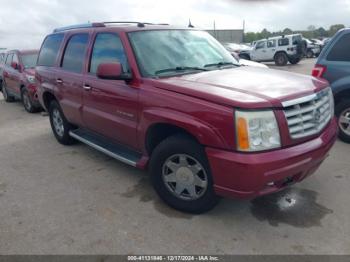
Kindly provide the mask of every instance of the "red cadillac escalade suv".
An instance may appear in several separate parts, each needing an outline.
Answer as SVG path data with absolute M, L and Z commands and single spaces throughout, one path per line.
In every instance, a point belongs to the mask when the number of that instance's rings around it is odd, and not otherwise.
M 252 198 L 277 191 L 302 180 L 317 170 L 336 140 L 337 126 L 334 118 L 332 93 L 327 82 L 310 77 L 262 68 L 239 66 L 238 62 L 217 41 L 204 31 L 145 23 L 119 22 L 107 22 L 73 26 L 57 29 L 44 40 L 40 52 L 36 69 L 39 99 L 42 105 L 49 113 L 53 133 L 59 142 L 66 145 L 78 140 L 124 163 L 143 169 L 149 169 L 154 187 L 161 198 L 172 207 L 186 212 L 201 213 L 213 208 L 221 196 L 227 197 Z
M 2 66 L 2 91 L 4 98 L 6 102 L 13 102 L 16 98 L 22 100 L 24 107 L 27 112 L 33 113 L 39 111 L 41 108 L 37 95 L 37 89 L 34 76 L 35 72 L 35 67 L 37 60 L 38 54 L 38 50 L 11 50 L 13 51 L 8 51 L 4 59 L 4 63 Z

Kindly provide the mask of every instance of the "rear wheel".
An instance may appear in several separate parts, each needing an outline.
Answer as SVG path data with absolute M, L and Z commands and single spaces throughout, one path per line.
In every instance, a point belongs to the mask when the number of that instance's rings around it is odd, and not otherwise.
M 53 100 L 50 104 L 49 109 L 49 114 L 51 127 L 54 134 L 58 142 L 64 145 L 69 145 L 74 143 L 76 141 L 69 135 L 69 131 L 73 128 L 71 124 L 67 121 L 57 101 Z
M 38 110 L 33 104 L 28 92 L 25 88 L 22 88 L 21 93 L 22 102 L 24 107 L 27 112 L 32 113 L 37 112 Z
M 308 50 L 306 54 L 307 58 L 313 58 L 314 56 L 314 54 L 312 50 Z
M 2 91 L 4 99 L 6 102 L 12 102 L 14 101 L 14 97 L 9 94 L 6 87 L 5 82 L 3 82 Z
M 343 141 L 347 143 L 350 143 L 350 101 L 348 98 L 347 100 L 343 100 L 339 103 L 336 105 L 335 112 L 338 119 L 339 133 L 339 138 Z
M 275 64 L 278 66 L 285 66 L 288 62 L 288 58 L 286 54 L 284 53 L 277 53 L 275 56 L 274 61 L 275 59 Z
M 213 208 L 218 203 L 219 198 L 215 193 L 213 187 L 213 181 L 208 161 L 202 146 L 186 136 L 178 135 L 166 139 L 157 146 L 152 155 L 150 164 L 150 168 L 152 183 L 156 191 L 163 201 L 172 207 L 182 211 L 196 214 L 205 212 Z

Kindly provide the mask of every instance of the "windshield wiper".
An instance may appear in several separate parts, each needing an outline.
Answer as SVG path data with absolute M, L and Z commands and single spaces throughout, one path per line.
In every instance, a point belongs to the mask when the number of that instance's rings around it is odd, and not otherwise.
M 209 71 L 208 69 L 199 67 L 180 66 L 176 66 L 178 67 L 163 69 L 159 70 L 154 73 L 156 75 L 169 72 L 174 72 L 191 71 Z
M 217 63 L 206 64 L 204 67 L 206 68 L 207 67 L 212 67 L 214 66 L 221 67 L 229 65 L 236 66 L 240 66 L 232 62 L 219 62 Z

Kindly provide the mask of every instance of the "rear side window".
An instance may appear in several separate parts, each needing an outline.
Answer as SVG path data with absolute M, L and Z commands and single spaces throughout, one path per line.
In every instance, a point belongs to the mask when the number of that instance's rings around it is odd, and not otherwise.
M 282 38 L 278 40 L 278 45 L 281 46 L 288 46 L 289 44 L 289 39 L 287 38 Z
M 9 54 L 8 53 L 6 60 L 6 65 L 11 65 L 12 61 L 13 53 Z
M 68 71 L 79 73 L 81 73 L 83 68 L 85 58 L 86 50 L 89 38 L 89 34 L 76 34 L 78 35 L 74 35 L 70 38 L 68 43 L 66 47 L 62 63 L 62 68 Z
M 335 44 L 329 53 L 327 57 L 327 60 L 330 61 L 342 61 L 349 62 L 350 60 L 350 34 L 345 34 L 347 35 L 343 35 Z
M 61 44 L 64 36 L 63 34 L 55 34 L 47 37 L 44 42 L 41 49 L 38 60 L 38 66 L 54 66 L 59 50 Z
M 118 35 L 109 33 L 101 33 L 97 34 L 92 53 L 91 58 L 90 69 L 89 73 L 96 74 L 98 66 L 100 63 L 118 62 L 122 64 L 124 72 L 129 71 L 129 67 L 127 62 L 127 58 L 121 41 Z

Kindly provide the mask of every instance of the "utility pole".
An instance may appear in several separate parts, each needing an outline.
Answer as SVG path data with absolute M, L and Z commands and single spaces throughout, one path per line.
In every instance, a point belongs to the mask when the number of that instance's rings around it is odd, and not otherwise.
M 244 44 L 245 41 L 245 20 L 243 20 L 243 35 L 242 38 Z

